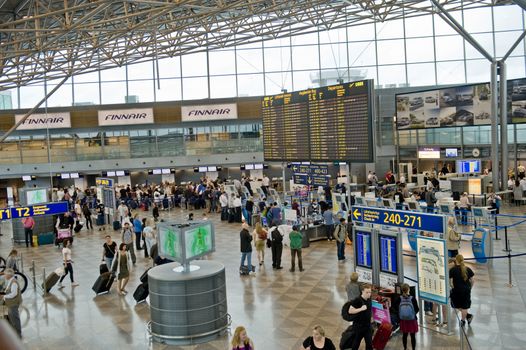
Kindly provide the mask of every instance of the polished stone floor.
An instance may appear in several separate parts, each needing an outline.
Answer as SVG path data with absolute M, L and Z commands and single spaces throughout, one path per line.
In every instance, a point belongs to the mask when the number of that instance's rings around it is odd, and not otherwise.
M 225 264 L 227 275 L 228 310 L 232 318 L 232 329 L 239 325 L 245 326 L 257 349 L 286 350 L 299 349 L 303 339 L 310 334 L 313 325 L 319 324 L 325 327 L 328 336 L 337 344 L 346 324 L 340 317 L 340 309 L 346 297 L 344 286 L 352 269 L 351 246 L 347 246 L 347 263 L 337 263 L 335 243 L 324 241 L 315 242 L 303 250 L 305 272 L 288 272 L 290 255 L 286 248 L 283 256 L 284 270 L 272 270 L 270 250 L 266 250 L 265 267 L 258 269 L 256 276 L 240 277 L 238 273 L 239 259 L 239 225 L 219 222 L 219 216 L 211 215 L 210 219 L 215 223 L 217 250 L 210 258 Z M 71 287 L 68 281 L 63 289 L 54 288 L 48 296 L 43 297 L 41 291 L 34 292 L 32 285 L 25 294 L 21 314 L 23 329 L 23 340 L 28 349 L 222 349 L 228 349 L 229 333 L 210 343 L 187 346 L 170 346 L 151 342 L 146 329 L 149 318 L 148 303 L 136 304 L 132 296 L 133 291 L 138 284 L 138 278 L 151 263 L 141 256 L 131 277 L 127 296 L 119 296 L 114 289 L 110 294 L 95 296 L 91 287 L 97 276 L 104 235 L 109 231 L 118 243 L 121 235 L 108 227 L 106 232 L 82 230 L 75 238 L 73 249 L 75 278 L 81 286 Z M 526 257 L 513 259 L 512 274 L 515 287 L 508 287 L 508 265 L 505 259 L 495 260 L 493 267 L 471 264 L 476 276 L 472 309 L 475 319 L 466 332 L 473 349 L 526 349 L 526 302 Z M 34 260 L 40 284 L 43 267 L 48 272 L 62 264 L 60 250 L 52 246 L 29 248 L 17 245 L 23 256 L 25 273 L 30 274 L 29 267 Z M 418 349 L 458 349 L 460 336 L 455 325 L 453 335 L 443 335 L 430 328 L 422 328 L 417 337 Z M 524 225 L 509 229 L 509 237 L 514 253 L 526 252 L 525 229 Z M 405 276 L 416 278 L 414 258 L 404 257 Z M 12 246 L 8 235 L 0 238 L 0 255 L 5 257 Z M 401 335 L 394 335 L 388 344 L 387 349 L 402 349 Z M 160 214 L 165 218 L 181 218 L 187 213 L 178 209 Z M 505 212 L 521 215 L 525 207 L 507 207 Z M 502 241 L 495 242 L 497 256 L 501 254 Z M 501 219 L 500 224 L 515 222 L 516 218 Z M 7 232 L 7 223 L 2 223 L 2 232 Z

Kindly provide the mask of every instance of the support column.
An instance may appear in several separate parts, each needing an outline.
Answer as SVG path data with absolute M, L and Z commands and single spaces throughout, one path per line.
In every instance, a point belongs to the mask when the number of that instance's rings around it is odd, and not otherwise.
M 503 61 L 499 61 L 500 73 L 499 79 L 500 79 L 499 83 L 500 89 L 499 93 L 500 101 L 500 116 L 501 138 L 501 171 L 502 169 L 501 179 L 502 189 L 505 189 L 507 185 L 508 175 L 509 154 L 508 151 L 508 131 L 507 90 L 507 84 L 506 63 Z
M 497 107 L 498 100 L 497 77 L 497 62 L 491 62 L 491 151 L 492 169 L 492 173 L 493 191 L 496 192 L 500 190 L 499 181 L 499 171 L 498 132 L 498 105 Z

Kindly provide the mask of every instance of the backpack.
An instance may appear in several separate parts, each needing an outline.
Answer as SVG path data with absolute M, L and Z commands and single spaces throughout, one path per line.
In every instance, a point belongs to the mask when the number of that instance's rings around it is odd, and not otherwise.
M 261 240 L 266 240 L 267 238 L 267 232 L 263 230 L 259 233 L 258 234 L 258 238 Z
M 401 300 L 399 308 L 399 316 L 400 320 L 415 320 L 416 316 L 415 310 L 412 302 L 412 298 L 411 296 L 405 297 L 406 296 L 401 296 Z
M 356 314 L 350 314 L 349 312 L 349 308 L 352 304 L 352 301 L 347 301 L 347 303 L 346 301 L 342 307 L 341 311 L 341 315 L 342 317 L 345 321 L 352 322 L 356 318 Z
M 271 236 L 273 241 L 277 243 L 281 243 L 283 240 L 283 238 L 280 233 L 278 229 L 276 227 L 272 232 Z

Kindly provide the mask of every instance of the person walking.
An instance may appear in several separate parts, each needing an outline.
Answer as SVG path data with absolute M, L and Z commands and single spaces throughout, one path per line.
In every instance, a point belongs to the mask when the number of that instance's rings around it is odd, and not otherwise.
M 18 282 L 14 276 L 15 273 L 13 269 L 7 267 L 4 272 L 4 277 L 6 282 L 6 286 L 3 291 L 2 302 L 7 308 L 8 316 L 8 320 L 11 325 L 15 330 L 19 337 L 21 337 L 21 325 L 19 313 L 19 307 L 22 302 L 21 290 L 19 286 Z
M 64 287 L 62 283 L 65 277 L 69 274 L 72 288 L 73 287 L 80 285 L 74 281 L 73 268 L 72 253 L 70 248 L 71 244 L 69 239 L 65 239 L 63 243 L 64 246 L 62 250 L 62 254 L 65 273 L 60 279 L 59 282 L 59 288 L 63 288 Z
M 249 227 L 247 223 L 243 221 L 242 228 L 240 235 L 240 240 L 241 256 L 240 269 L 246 266 L 251 275 L 253 272 L 251 260 L 252 250 L 252 237 L 249 232 Z M 247 265 L 245 265 L 245 259 L 247 261 Z
M 86 223 L 86 229 L 89 230 L 93 230 L 93 225 L 91 216 L 92 216 L 91 210 L 89 208 L 87 203 L 84 203 L 83 207 L 82 208 L 82 214 L 84 215 Z
M 247 335 L 246 329 L 242 326 L 238 326 L 235 330 L 233 337 L 231 341 L 231 349 L 234 350 L 255 350 L 253 342 Z
M 145 249 L 148 255 L 149 256 L 153 258 L 151 254 L 151 247 L 155 244 L 156 240 L 155 225 L 153 221 L 153 219 L 147 219 L 146 222 L 145 229 L 144 227 L 143 233 L 145 241 Z
M 455 228 L 455 218 L 453 217 L 449 217 L 448 222 L 447 241 L 446 246 L 447 244 L 448 255 L 450 258 L 454 258 L 458 255 L 459 251 L 460 244 L 461 238 L 461 233 L 457 232 Z
M 265 245 L 268 237 L 268 233 L 262 226 L 260 222 L 257 222 L 255 228 L 253 232 L 253 237 L 257 254 L 258 261 L 260 266 L 264 264 L 265 249 Z
M 355 332 L 355 336 L 352 345 L 352 350 L 358 350 L 363 339 L 365 340 L 366 350 L 373 350 L 372 343 L 372 337 L 371 318 L 372 314 L 371 307 L 371 300 L 370 300 L 372 289 L 371 285 L 367 284 L 362 287 L 361 296 L 352 301 L 348 311 L 351 315 L 355 315 L 353 326 Z
M 328 209 L 327 209 L 322 213 L 323 219 L 324 217 L 324 222 L 327 238 L 328 241 L 332 241 L 333 239 L 334 221 L 334 217 L 332 211 Z
M 307 337 L 302 344 L 302 350 L 337 350 L 332 340 L 325 336 L 325 331 L 323 327 L 319 325 L 315 325 L 312 330 L 312 336 Z
M 132 269 L 132 263 L 130 255 L 127 250 L 127 246 L 125 243 L 121 243 L 115 259 L 114 259 L 111 270 L 113 274 L 117 276 L 118 282 L 118 288 L 119 294 L 124 295 L 128 294 L 125 288 L 129 280 L 129 274 Z
M 471 306 L 471 292 L 474 281 L 474 273 L 470 268 L 465 266 L 463 255 L 459 254 L 455 258 L 455 266 L 450 269 L 449 274 L 451 290 L 451 302 L 453 307 L 461 312 L 461 326 L 464 327 L 467 319 L 468 324 L 471 324 L 474 315 L 468 313 L 468 311 Z
M 126 243 L 127 250 L 131 256 L 132 262 L 135 266 L 136 261 L 136 257 L 134 249 L 134 238 L 133 240 L 134 235 L 130 226 L 130 222 L 126 220 L 125 222 L 124 220 L 124 226 L 122 230 L 122 241 L 125 245 Z
M 350 276 L 350 282 L 346 285 L 347 299 L 348 301 L 352 301 L 357 298 L 361 295 L 360 286 L 358 282 L 359 276 L 357 272 L 352 272 Z
M 135 235 L 135 247 L 136 251 L 140 251 L 141 249 L 141 244 L 142 232 L 143 228 L 142 226 L 142 222 L 139 217 L 136 213 L 133 217 L 133 227 Z
M 464 192 L 460 198 L 458 207 L 460 208 L 461 214 L 461 224 L 463 225 L 467 225 L 468 223 L 467 218 L 467 214 L 470 209 L 471 205 L 467 192 Z
M 289 234 L 291 254 L 291 265 L 290 272 L 295 272 L 295 257 L 298 256 L 298 263 L 299 271 L 302 272 L 304 271 L 303 267 L 302 258 L 302 244 L 303 238 L 302 234 L 298 231 L 298 226 L 294 226 L 292 231 Z
M 33 246 L 33 231 L 35 224 L 35 220 L 31 217 L 27 217 L 22 219 L 22 223 L 24 228 L 25 234 L 25 239 L 26 247 L 27 249 L 30 245 Z
M 404 349 L 407 350 L 407 340 L 409 334 L 410 336 L 412 349 L 415 350 L 416 344 L 416 334 L 418 331 L 418 326 L 417 315 L 419 311 L 418 301 L 414 297 L 410 295 L 410 289 L 409 285 L 404 283 L 401 287 L 402 295 L 393 302 L 393 309 L 398 310 L 398 314 L 400 321 L 400 330 L 403 336 L 402 340 Z
M 344 262 L 345 260 L 345 244 L 347 233 L 347 229 L 345 223 L 345 218 L 340 218 L 340 222 L 339 223 L 336 227 L 333 235 L 336 240 L 337 253 L 337 257 L 339 262 Z
M 110 235 L 106 235 L 105 238 L 106 240 L 103 246 L 102 261 L 105 261 L 108 268 L 108 271 L 111 270 L 112 265 L 114 257 L 115 257 L 117 246 L 116 242 L 112 241 L 112 239 Z
M 272 263 L 272 267 L 279 270 L 283 268 L 281 265 L 281 261 L 283 246 L 283 234 L 279 231 L 278 226 L 272 226 L 270 233 L 271 233 L 271 241 Z

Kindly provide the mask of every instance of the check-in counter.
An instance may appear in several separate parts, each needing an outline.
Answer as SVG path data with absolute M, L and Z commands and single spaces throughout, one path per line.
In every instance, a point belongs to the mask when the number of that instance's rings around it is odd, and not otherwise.
M 310 242 L 325 239 L 327 238 L 326 232 L 325 225 L 321 224 L 322 225 L 305 226 L 301 229 L 301 233 L 304 235 L 303 242 L 303 247 L 308 247 L 310 244 Z

